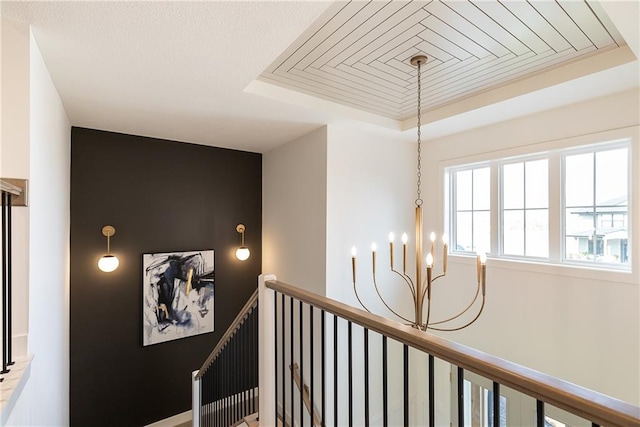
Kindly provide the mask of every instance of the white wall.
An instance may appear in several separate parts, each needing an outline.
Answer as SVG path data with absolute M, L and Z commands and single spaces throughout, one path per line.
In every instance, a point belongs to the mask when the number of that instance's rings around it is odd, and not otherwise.
M 70 135 L 70 124 L 57 91 L 50 77 L 35 40 L 31 35 L 30 46 L 30 152 L 29 163 L 31 167 L 30 179 L 29 262 L 30 289 L 29 294 L 29 353 L 35 355 L 27 384 L 6 425 L 63 426 L 69 423 L 69 237 Z
M 389 272 L 389 246 L 388 235 L 391 230 L 396 234 L 396 268 L 401 268 L 400 235 L 405 231 L 413 241 L 413 221 L 414 217 L 416 146 L 411 135 L 383 136 L 344 125 L 330 125 L 328 129 L 327 180 L 327 261 L 326 265 L 327 285 L 326 296 L 359 308 L 352 284 L 351 247 L 356 246 L 358 250 L 356 279 L 360 298 L 375 314 L 388 315 L 387 311 L 376 295 L 371 276 L 372 266 L 371 243 L 376 242 L 378 246 L 377 272 L 379 289 L 392 307 L 401 306 L 399 313 L 410 319 L 414 316 L 409 304 L 410 294 L 403 282 Z M 402 425 L 402 345 L 388 341 L 390 425 Z M 371 423 L 382 424 L 382 375 L 381 336 L 370 332 L 369 338 Z M 364 425 L 364 401 L 363 332 L 361 327 L 353 326 L 353 343 L 354 425 Z M 338 328 L 339 362 L 339 425 L 346 425 L 348 417 L 347 381 L 348 377 L 347 354 L 347 328 L 343 321 Z M 416 412 L 420 410 L 415 398 L 416 390 L 410 390 L 412 419 L 417 421 Z M 333 349 L 331 343 L 327 352 L 328 372 L 333 371 Z M 334 342 L 332 325 L 328 332 L 328 343 Z M 328 411 L 328 419 L 333 424 L 333 411 Z M 408 273 L 412 272 L 414 262 L 410 260 Z M 332 390 L 333 381 L 330 377 L 327 389 Z
M 445 337 L 629 402 L 640 405 L 640 286 L 638 257 L 640 217 L 637 213 L 639 205 L 636 197 L 633 202 L 634 213 L 632 221 L 634 257 L 634 274 L 595 272 L 586 270 L 490 260 L 487 269 L 487 305 L 485 313 L 475 325 L 461 332 L 446 334 Z M 634 90 L 435 140 L 426 145 L 426 182 L 430 188 L 436 188 L 438 202 L 427 207 L 427 223 L 443 225 L 443 194 L 442 167 L 456 163 L 465 163 L 494 156 L 531 152 L 556 146 L 600 139 L 601 135 L 623 134 L 638 135 L 640 112 L 638 104 L 639 92 Z M 458 285 L 467 286 L 475 275 L 475 265 L 462 257 L 450 257 L 451 286 L 442 287 L 436 297 L 451 302 L 459 299 Z M 632 195 L 637 195 L 639 148 L 636 142 L 632 149 L 635 157 Z
M 326 189 L 327 172 L 326 168 L 327 136 L 326 126 L 264 154 L 263 155 L 263 272 L 276 274 L 279 280 L 298 286 L 310 291 L 323 295 L 325 291 Z
M 0 26 L 1 36 L 1 81 L 2 97 L 1 134 L 2 156 L 0 160 L 0 178 L 29 178 L 30 167 L 29 160 L 29 34 L 29 26 L 2 18 Z M 28 266 L 29 214 L 30 208 L 17 207 L 13 209 L 13 237 L 13 268 L 12 272 L 13 282 L 13 356 L 22 357 L 27 354 L 29 271 Z

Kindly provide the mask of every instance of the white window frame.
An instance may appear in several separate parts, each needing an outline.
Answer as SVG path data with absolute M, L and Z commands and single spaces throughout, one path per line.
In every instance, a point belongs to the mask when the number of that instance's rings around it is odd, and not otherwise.
M 492 200 L 489 208 L 490 216 L 493 209 L 493 200 L 494 196 L 493 187 L 493 170 L 491 162 L 484 162 L 480 163 L 463 165 L 459 167 L 450 168 L 446 171 L 448 184 L 448 188 L 447 195 L 455 195 L 456 193 L 455 189 L 457 182 L 454 176 L 459 172 L 472 171 L 476 169 L 480 169 L 489 167 L 491 176 L 491 198 Z M 453 248 L 452 252 L 475 255 L 476 251 L 459 251 L 454 249 L 458 242 L 457 237 L 457 231 L 456 227 L 450 227 L 451 232 L 449 236 L 449 240 Z M 456 224 L 457 204 L 457 198 L 453 197 L 452 198 L 448 208 L 450 216 L 449 220 L 451 224 Z M 473 209 L 473 203 L 472 206 L 472 223 L 473 221 L 473 213 L 477 211 Z M 490 229 L 493 230 L 494 225 L 492 220 Z M 491 239 L 491 244 L 493 247 L 493 239 Z M 473 242 L 473 231 L 471 241 Z M 473 200 L 473 190 L 471 196 Z
M 632 160 L 632 143 L 631 139 L 626 139 L 614 141 L 604 142 L 600 144 L 591 144 L 583 147 L 561 150 L 562 189 L 565 185 L 566 173 L 565 163 L 566 157 L 579 154 L 594 153 L 619 149 L 623 148 L 627 148 L 627 224 L 629 240 L 628 253 L 628 264 L 601 263 L 567 259 L 566 245 L 563 241 L 561 244 L 561 262 L 564 264 L 582 266 L 589 268 L 608 268 L 614 270 L 621 270 L 626 271 L 631 270 L 633 245 L 632 232 L 632 197 L 633 193 L 632 186 L 633 165 Z M 565 214 L 566 210 L 566 198 L 563 190 L 561 196 L 560 216 L 561 222 L 561 240 L 564 241 L 566 234 L 566 218 Z M 594 197 L 594 207 L 597 209 L 596 201 Z
M 518 260 L 539 261 L 543 262 L 550 260 L 551 250 L 550 235 L 549 238 L 548 257 L 541 257 L 524 255 L 504 254 L 504 231 L 503 227 L 504 221 L 504 210 L 503 201 L 504 197 L 503 186 L 503 167 L 510 164 L 527 162 L 546 159 L 548 172 L 548 198 L 547 209 L 549 216 L 548 222 L 549 230 L 549 236 L 551 233 L 550 229 L 551 217 L 551 186 L 550 171 L 552 162 L 550 153 L 545 152 L 503 159 L 499 159 L 494 162 L 497 169 L 498 179 L 496 184 L 498 197 L 497 222 L 497 243 L 495 252 L 502 258 Z M 527 209 L 525 200 L 525 204 L 522 209 L 525 214 L 525 219 Z M 525 251 L 526 253 L 526 224 L 525 226 Z
M 639 231 L 634 225 L 636 221 L 635 216 L 640 210 L 640 198 L 632 196 L 637 189 L 633 182 L 640 182 L 640 126 L 631 127 L 545 142 L 441 161 L 439 163 L 440 176 L 443 180 L 442 204 L 444 213 L 443 222 L 452 242 L 455 232 L 454 213 L 451 198 L 455 197 L 454 189 L 451 185 L 451 172 L 491 164 L 491 202 L 491 251 L 488 255 L 494 264 L 509 269 L 523 269 L 573 277 L 613 279 L 610 274 L 618 275 L 615 280 L 631 283 L 635 283 L 635 277 L 640 271 L 640 259 L 638 255 L 640 238 Z M 564 186 L 564 172 L 562 166 L 562 152 L 574 154 L 578 150 L 592 151 L 596 148 L 611 149 L 616 146 L 628 146 L 629 174 L 627 227 L 629 235 L 629 263 L 624 265 L 592 262 L 583 263 L 564 260 L 564 198 L 562 193 Z M 506 256 L 502 255 L 500 230 L 501 226 L 500 208 L 498 163 L 547 155 L 549 162 L 549 255 L 547 259 L 539 258 Z M 453 244 L 449 250 L 452 257 L 469 258 L 472 254 L 466 251 L 456 251 Z

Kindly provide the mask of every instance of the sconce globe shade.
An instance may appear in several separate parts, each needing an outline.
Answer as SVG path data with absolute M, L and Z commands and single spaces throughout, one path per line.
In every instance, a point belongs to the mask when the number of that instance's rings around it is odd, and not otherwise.
M 103 255 L 98 262 L 98 266 L 101 271 L 106 272 L 111 272 L 117 269 L 119 265 L 119 261 L 117 257 L 109 254 L 110 255 Z
M 241 261 L 244 261 L 248 259 L 250 255 L 250 250 L 246 247 L 244 246 L 240 246 L 236 251 L 236 258 Z

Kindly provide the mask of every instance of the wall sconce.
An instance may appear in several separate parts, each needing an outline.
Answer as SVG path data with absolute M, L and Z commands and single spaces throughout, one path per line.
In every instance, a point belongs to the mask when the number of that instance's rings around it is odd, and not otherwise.
M 117 269 L 119 265 L 119 261 L 117 257 L 111 254 L 110 253 L 110 237 L 114 235 L 116 230 L 112 225 L 107 225 L 102 228 L 102 233 L 107 239 L 107 252 L 98 262 L 98 266 L 101 271 L 106 272 L 111 272 Z
M 248 259 L 250 255 L 250 250 L 245 246 L 244 235 L 245 229 L 245 225 L 243 224 L 238 224 L 236 228 L 236 231 L 241 234 L 241 245 L 236 251 L 236 258 L 241 261 L 244 261 Z

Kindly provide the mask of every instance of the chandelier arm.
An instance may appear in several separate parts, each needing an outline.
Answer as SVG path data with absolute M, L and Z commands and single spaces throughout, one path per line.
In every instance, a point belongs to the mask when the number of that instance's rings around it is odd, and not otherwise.
M 427 285 L 426 287 L 427 282 L 427 278 L 425 278 L 425 279 L 423 282 L 423 289 L 421 298 L 422 298 L 423 302 L 427 291 Z M 445 272 L 441 274 L 432 279 L 432 283 L 436 281 L 438 279 L 446 276 Z
M 353 284 L 354 292 L 357 299 L 359 303 L 362 307 L 365 310 L 370 313 L 374 313 L 366 307 L 366 306 L 361 300 L 357 291 L 356 283 L 354 280 Z
M 380 293 L 378 288 L 377 281 L 374 274 L 373 279 L 374 287 L 380 299 L 388 310 L 390 311 L 399 318 L 403 319 L 404 321 L 412 323 L 411 322 L 411 320 L 410 320 L 405 317 L 400 315 L 389 306 L 384 299 Z
M 413 299 L 415 300 L 416 296 L 415 291 L 415 289 L 412 283 L 411 284 L 411 279 L 405 275 L 394 269 L 390 270 L 395 273 L 401 277 L 405 282 L 409 288 L 412 294 Z
M 474 297 L 470 304 L 462 311 L 455 315 L 447 319 L 442 320 L 437 322 L 434 322 L 431 324 L 436 325 L 446 323 L 457 318 L 461 316 L 465 313 L 473 306 L 477 299 L 479 295 L 480 287 L 480 283 L 478 283 L 478 286 Z
M 471 325 L 472 324 L 479 318 L 483 311 L 485 304 L 485 298 L 483 295 L 482 304 L 478 313 L 477 314 L 471 321 L 464 325 L 456 328 L 438 328 L 427 326 L 428 329 L 445 332 L 449 332 L 458 331 L 463 329 Z
M 426 322 L 424 325 L 420 325 L 422 330 L 425 331 L 428 329 L 429 321 L 430 317 L 431 305 L 431 301 L 429 297 L 427 300 L 427 313 Z M 423 295 L 423 299 L 424 301 L 424 297 Z

